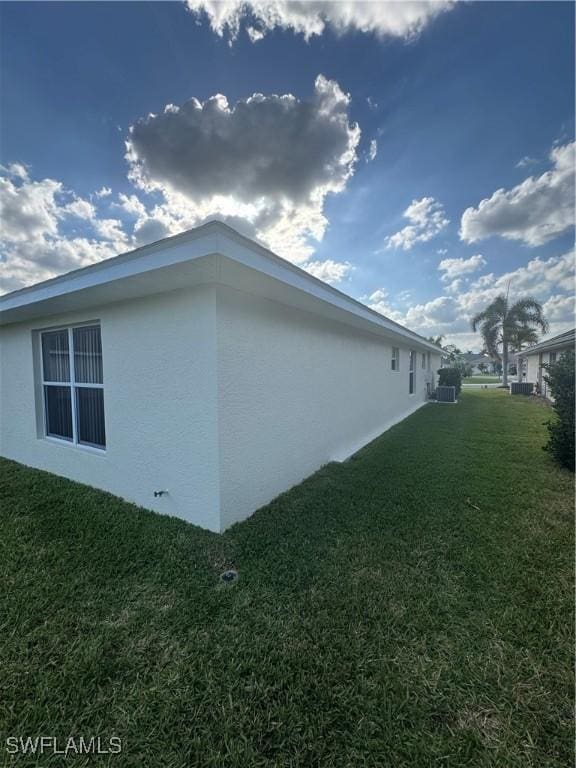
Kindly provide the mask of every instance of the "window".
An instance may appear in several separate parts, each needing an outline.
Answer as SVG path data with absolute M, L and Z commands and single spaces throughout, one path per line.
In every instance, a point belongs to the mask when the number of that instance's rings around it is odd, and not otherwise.
M 104 399 L 101 338 L 99 325 L 92 325 L 41 332 L 42 378 L 46 435 L 78 444 L 105 449 Z
M 550 352 L 549 355 L 549 364 L 554 364 L 556 361 L 556 352 Z
M 392 347 L 391 369 L 394 371 L 399 371 L 400 359 L 399 348 L 395 347 Z
M 409 394 L 414 394 L 415 388 L 415 381 L 416 359 L 416 351 L 410 351 L 409 366 Z
M 423 371 L 425 368 L 426 370 L 426 354 L 424 353 L 422 353 L 421 358 L 421 363 Z
M 427 370 L 430 371 L 431 367 L 431 353 L 429 352 L 427 352 Z

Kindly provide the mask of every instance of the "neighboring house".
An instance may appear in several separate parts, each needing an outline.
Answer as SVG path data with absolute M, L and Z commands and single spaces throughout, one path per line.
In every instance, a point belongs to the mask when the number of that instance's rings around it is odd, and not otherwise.
M 575 328 L 541 342 L 516 354 L 516 358 L 520 358 L 520 364 L 518 370 L 524 370 L 524 377 L 527 382 L 534 384 L 538 393 L 549 399 L 553 399 L 544 377 L 546 372 L 543 366 L 554 362 L 565 352 L 574 348 L 576 335 Z
M 420 336 L 372 310 L 216 221 L 201 227 L 1 297 L 0 451 L 3 456 L 106 490 L 158 512 L 172 514 L 214 531 L 221 531 L 251 513 L 328 462 L 342 460 L 426 403 L 427 388 L 434 386 L 441 350 Z
M 472 375 L 478 375 L 484 373 L 492 373 L 494 370 L 494 361 L 486 354 L 469 352 L 463 353 L 459 356 L 459 362 L 463 363 L 471 367 Z M 483 369 L 478 366 L 484 365 Z

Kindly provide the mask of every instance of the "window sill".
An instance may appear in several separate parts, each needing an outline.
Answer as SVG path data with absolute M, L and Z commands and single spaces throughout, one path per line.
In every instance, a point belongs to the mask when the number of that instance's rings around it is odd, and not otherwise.
M 41 439 L 51 444 L 73 449 L 77 449 L 81 451 L 102 457 L 106 457 L 106 448 L 100 448 L 93 446 L 85 445 L 46 435 L 45 435 L 39 439 Z

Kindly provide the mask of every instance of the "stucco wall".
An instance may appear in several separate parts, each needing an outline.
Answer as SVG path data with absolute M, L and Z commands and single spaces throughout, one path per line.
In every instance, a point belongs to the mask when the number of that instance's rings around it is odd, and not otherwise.
M 544 378 L 546 371 L 540 367 L 541 364 L 548 365 L 550 361 L 550 351 L 545 351 L 526 356 L 527 364 L 527 374 L 526 381 L 535 384 L 540 383 L 540 394 L 550 400 L 553 400 L 549 387 Z M 563 349 L 555 350 L 556 359 L 559 359 L 563 353 L 573 348 L 571 346 Z
M 391 371 L 391 348 L 400 344 L 369 333 L 360 332 L 305 312 L 297 312 L 281 304 L 220 286 L 217 293 L 218 375 L 221 516 L 223 529 L 240 520 L 329 461 L 342 460 L 426 402 L 426 381 L 431 381 L 440 364 L 440 355 L 432 355 L 430 371 L 421 368 L 421 351 L 417 356 L 415 395 L 408 395 L 409 346 L 400 346 L 400 371 Z
M 527 357 L 526 360 L 526 380 L 528 383 L 537 384 L 539 380 L 539 354 L 535 354 Z
M 2 328 L 0 332 L 0 453 L 6 457 L 109 491 L 150 509 L 178 516 L 212 530 L 220 530 L 217 467 L 215 301 L 213 288 L 206 287 L 160 294 L 149 298 L 110 305 L 101 308 Z M 92 320 L 100 320 L 103 352 L 106 452 L 101 452 L 40 437 L 42 424 L 37 422 L 32 340 L 35 330 Z M 169 489 L 169 495 L 153 498 L 155 489 Z
M 417 350 L 415 394 L 408 395 L 409 346 L 256 296 L 225 287 L 203 286 L 3 327 L 0 331 L 0 455 L 103 489 L 155 511 L 175 515 L 217 532 L 239 521 L 331 460 L 342 460 L 426 402 L 426 381 L 432 382 L 440 363 L 439 355 L 432 355 L 430 368 L 422 369 L 422 352 Z M 38 330 L 98 320 L 102 333 L 106 444 L 105 452 L 44 438 L 37 334 Z M 391 371 L 391 346 L 400 346 L 400 371 Z M 155 499 L 153 491 L 168 489 L 167 495 Z

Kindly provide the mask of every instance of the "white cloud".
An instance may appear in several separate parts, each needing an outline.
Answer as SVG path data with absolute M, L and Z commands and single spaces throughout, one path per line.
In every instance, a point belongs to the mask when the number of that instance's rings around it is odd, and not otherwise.
M 486 260 L 479 254 L 467 258 L 452 258 L 444 259 L 439 263 L 438 268 L 443 274 L 441 279 L 446 282 L 462 276 L 463 275 L 468 275 L 476 271 L 486 264 Z
M 446 285 L 446 292 L 450 294 L 455 294 L 460 292 L 463 290 L 464 282 L 461 278 L 456 278 Z
M 181 108 L 168 106 L 160 117 L 149 116 L 132 127 L 127 147 L 129 175 L 138 193 L 120 194 L 110 201 L 112 192 L 105 186 L 85 200 L 53 179 L 31 180 L 24 166 L 12 163 L 0 178 L 0 190 L 4 241 L 0 253 L 6 275 L 3 290 L 10 290 L 98 260 L 199 225 L 209 219 L 219 218 L 248 236 L 259 241 L 331 284 L 344 280 L 353 268 L 349 262 L 312 261 L 313 241 L 322 239 L 327 223 L 323 208 L 327 194 L 341 192 L 354 171 L 361 130 L 348 119 L 350 98 L 336 84 L 319 75 L 312 100 L 302 101 L 292 96 L 253 96 L 230 107 L 223 96 L 216 96 L 201 104 L 193 99 Z M 100 206 L 118 212 L 118 218 L 109 218 L 101 213 Z
M 172 232 L 196 225 L 208 217 L 217 216 L 243 220 L 253 234 L 282 255 L 298 263 L 307 262 L 314 249 L 309 241 L 322 239 L 327 223 L 323 210 L 326 195 L 342 192 L 354 171 L 360 134 L 359 126 L 349 123 L 350 97 L 342 91 L 337 83 L 318 75 L 312 100 L 302 101 L 291 95 L 254 95 L 231 106 L 223 95 L 216 95 L 202 103 L 193 98 L 180 107 L 169 104 L 161 115 L 150 115 L 131 126 L 126 155 L 130 167 L 129 177 L 137 187 L 147 192 L 160 191 L 164 199 L 149 215 Z M 122 202 L 127 211 L 129 197 Z
M 377 156 L 378 148 L 377 139 L 372 139 L 374 140 L 371 140 L 368 153 L 368 157 L 369 161 L 373 161 L 376 157 Z
M 91 220 L 95 217 L 96 211 L 93 205 L 88 201 L 81 198 L 75 198 L 68 204 L 62 208 L 62 213 L 67 213 L 81 219 Z
M 146 207 L 139 198 L 135 194 L 127 195 L 120 193 L 118 196 L 119 203 L 112 203 L 113 206 L 121 209 L 130 215 L 140 218 L 147 218 L 148 215 Z
M 521 168 L 528 167 L 532 165 L 538 164 L 538 160 L 529 156 L 523 156 L 516 164 L 515 168 Z
M 507 291 L 509 285 L 510 295 L 512 299 L 528 295 L 533 296 L 541 301 L 546 301 L 551 294 L 558 291 L 573 292 L 575 275 L 575 257 L 573 252 L 569 252 L 560 256 L 546 259 L 536 258 L 531 260 L 524 266 L 497 276 L 491 273 L 482 276 L 472 282 L 466 292 L 458 297 L 462 308 L 470 317 L 478 312 L 497 295 Z
M 101 219 L 94 205 L 87 200 L 74 196 L 74 200 L 60 209 L 58 216 L 61 217 L 66 214 L 74 216 L 90 224 L 98 236 L 103 239 L 114 241 L 118 244 L 126 242 L 127 238 L 123 230 L 123 226 L 121 221 L 117 219 Z
M 2 222 L 2 242 L 0 246 L 0 258 L 3 267 L 2 292 L 10 291 L 114 255 L 124 249 L 127 239 L 117 220 L 99 218 L 93 205 L 65 189 L 61 183 L 52 179 L 32 180 L 22 164 L 13 163 L 2 171 L 0 178 L 0 218 Z M 69 224 L 79 221 L 86 229 L 88 234 L 78 235 L 73 230 L 65 231 Z
M 471 243 L 495 235 L 523 242 L 530 246 L 541 245 L 567 231 L 575 222 L 575 162 L 576 146 L 574 142 L 561 146 L 554 147 L 550 154 L 552 169 L 540 175 L 527 178 L 524 182 L 509 190 L 499 189 L 489 198 L 482 200 L 477 208 L 467 208 L 461 217 L 460 239 Z
M 401 248 L 408 251 L 417 243 L 429 241 L 445 228 L 450 223 L 445 215 L 443 206 L 432 197 L 425 197 L 419 200 L 414 200 L 408 208 L 404 211 L 403 216 L 411 223 L 399 231 L 386 239 L 386 248 Z
M 413 0 L 409 2 L 357 2 L 353 0 L 310 0 L 306 2 L 295 2 L 288 0 L 186 0 L 187 7 L 198 18 L 207 17 L 213 31 L 220 36 L 226 35 L 232 40 L 236 39 L 243 24 L 252 42 L 256 42 L 269 32 L 277 28 L 289 30 L 296 34 L 302 34 L 306 40 L 315 35 L 320 35 L 329 27 L 339 35 L 351 30 L 374 34 L 379 37 L 390 36 L 408 39 L 416 37 L 428 23 L 441 13 L 451 8 L 454 4 L 453 0 L 437 0 L 430 2 L 423 0 Z
M 453 343 L 462 349 L 480 349 L 483 344 L 479 335 L 471 332 L 470 321 L 474 314 L 485 308 L 496 296 L 507 291 L 509 286 L 511 301 L 527 295 L 533 296 L 543 304 L 544 313 L 550 322 L 550 333 L 557 333 L 574 324 L 575 252 L 570 252 L 546 259 L 536 258 L 531 260 L 524 266 L 497 276 L 492 273 L 479 276 L 465 286 L 463 277 L 457 277 L 447 286 L 445 294 L 425 302 L 412 305 L 401 311 L 390 304 L 388 294 L 381 288 L 361 299 L 370 307 L 425 336 L 443 334 L 446 338 L 444 343 Z
M 23 164 L 14 162 L 6 166 L 0 165 L 0 172 L 4 175 L 23 180 L 27 180 L 29 177 L 27 167 Z
M 458 313 L 458 304 L 457 299 L 449 296 L 440 296 L 422 304 L 418 304 L 410 307 L 406 313 L 406 324 L 411 328 L 418 328 L 420 332 L 428 332 L 431 328 L 443 327 L 451 324 L 457 319 Z
M 20 242 L 28 240 L 34 240 L 44 235 L 56 236 L 58 228 L 58 207 L 57 196 L 62 193 L 62 185 L 57 181 L 50 179 L 30 182 L 18 175 L 5 175 L 0 178 L 0 219 L 2 223 L 2 237 L 9 242 Z
M 353 268 L 349 262 L 337 262 L 329 259 L 324 261 L 314 261 L 308 262 L 302 265 L 304 269 L 315 277 L 327 283 L 332 284 L 340 283 L 343 279 L 347 277 Z
M 128 239 L 123 229 L 123 224 L 121 220 L 108 218 L 104 219 L 98 219 L 97 215 L 91 222 L 95 232 L 102 240 L 114 241 L 117 247 L 123 247 L 123 244 L 128 242 Z
M 543 305 L 544 316 L 548 319 L 550 323 L 569 325 L 574 325 L 575 317 L 575 296 L 572 294 L 568 295 L 552 295 Z
M 404 318 L 402 312 L 394 308 L 388 301 L 388 292 L 383 289 L 377 289 L 369 295 L 361 297 L 361 301 L 364 301 L 368 307 L 396 322 L 403 322 Z

